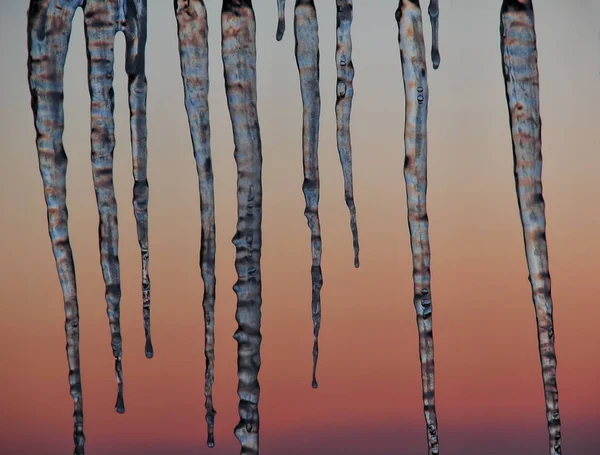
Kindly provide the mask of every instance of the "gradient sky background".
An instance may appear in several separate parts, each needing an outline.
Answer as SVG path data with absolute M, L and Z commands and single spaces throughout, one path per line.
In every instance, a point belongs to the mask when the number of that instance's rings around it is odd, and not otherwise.
M 395 18 L 396 0 L 356 0 L 353 36 L 356 74 L 352 129 L 355 189 L 361 249 L 361 268 L 354 270 L 350 229 L 335 139 L 335 1 L 316 0 L 320 22 L 322 113 L 320 155 L 324 287 L 318 391 L 310 388 L 312 336 L 310 304 L 310 236 L 303 213 L 301 139 L 301 103 L 294 54 L 293 1 L 288 0 L 288 28 L 283 42 L 275 42 L 276 1 L 255 1 L 257 23 L 259 110 L 264 162 L 262 367 L 259 374 L 262 454 L 424 454 L 426 447 L 403 174 L 404 99 Z M 155 359 L 144 358 L 140 264 L 132 204 L 132 181 L 123 35 L 117 36 L 115 81 L 116 117 L 115 183 L 119 210 L 126 415 L 113 412 L 116 389 L 97 239 L 97 211 L 92 183 L 89 144 L 89 103 L 81 10 L 75 18 L 65 77 L 65 146 L 69 158 L 68 187 L 69 222 L 79 288 L 82 370 L 87 453 L 92 455 L 239 454 L 233 429 L 238 421 L 235 328 L 234 251 L 236 176 L 232 136 L 224 90 L 220 52 L 220 1 L 208 0 L 210 35 L 212 150 L 215 179 L 217 238 L 216 383 L 216 447 L 210 451 L 205 445 L 202 286 L 198 264 L 200 231 L 197 178 L 184 104 L 172 0 L 149 0 L 149 35 L 147 47 L 152 318 Z M 542 455 L 547 453 L 546 423 L 535 323 L 512 171 L 513 163 L 499 47 L 499 0 L 449 0 L 441 2 L 441 68 L 434 72 L 428 61 L 430 90 L 428 207 L 430 223 L 438 413 L 441 449 L 445 455 L 495 454 Z M 596 0 L 535 1 L 543 120 L 544 194 L 546 201 L 564 454 L 597 455 L 600 442 L 600 340 L 599 321 L 600 211 L 598 204 L 600 89 L 600 6 Z M 26 0 L 0 0 L 0 156 L 0 227 L 0 361 L 0 452 L 8 454 L 58 455 L 72 452 L 72 404 L 68 388 L 62 296 L 49 240 L 26 73 Z M 431 36 L 428 18 L 424 24 L 427 47 Z

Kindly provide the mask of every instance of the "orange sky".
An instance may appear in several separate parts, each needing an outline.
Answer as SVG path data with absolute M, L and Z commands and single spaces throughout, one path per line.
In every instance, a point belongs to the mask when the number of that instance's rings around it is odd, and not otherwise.
M 264 160 L 262 368 L 259 373 L 262 453 L 361 454 L 424 453 L 426 448 L 403 175 L 403 95 L 393 0 L 356 1 L 353 33 L 356 74 L 352 124 L 356 202 L 361 250 L 361 269 L 354 270 L 350 229 L 335 141 L 335 2 L 316 1 L 320 20 L 322 109 L 320 156 L 324 283 L 318 390 L 311 389 L 310 236 L 303 213 L 301 149 L 301 103 L 293 52 L 292 3 L 288 0 L 288 30 L 282 43 L 275 42 L 276 5 L 257 1 L 259 114 Z M 115 183 L 119 210 L 122 316 L 126 415 L 117 415 L 113 410 L 116 388 L 98 249 L 96 209 L 89 156 L 89 108 L 81 11 L 76 15 L 66 72 L 65 145 L 69 157 L 68 204 L 79 294 L 86 448 L 89 454 L 231 453 L 238 448 L 232 429 L 238 421 L 234 295 L 235 168 L 231 128 L 225 101 L 220 58 L 219 1 L 208 0 L 211 55 L 211 113 L 217 232 L 216 384 L 216 449 L 205 447 L 203 330 L 198 252 L 200 235 L 197 180 L 183 100 L 172 2 L 149 0 L 148 81 L 150 264 L 154 360 L 144 359 L 140 263 L 131 198 L 132 185 L 123 37 L 117 38 Z M 430 94 L 428 207 L 430 224 L 437 404 L 441 449 L 446 454 L 503 453 L 541 455 L 547 452 L 543 395 L 533 311 L 512 172 L 512 158 L 498 36 L 500 1 L 442 1 L 440 17 L 441 67 L 434 73 L 428 61 Z M 536 3 L 543 129 L 544 183 L 558 362 L 558 379 L 565 454 L 593 455 L 598 447 L 600 358 L 598 287 L 600 212 L 597 201 L 600 48 L 595 0 L 582 0 L 569 8 L 557 0 Z M 50 244 L 26 78 L 25 2 L 5 2 L 0 17 L 0 54 L 3 63 L 0 90 L 1 175 L 0 300 L 1 391 L 0 446 L 12 454 L 54 455 L 72 450 L 72 403 L 68 391 L 62 299 Z M 425 23 L 426 43 L 430 43 L 430 26 Z

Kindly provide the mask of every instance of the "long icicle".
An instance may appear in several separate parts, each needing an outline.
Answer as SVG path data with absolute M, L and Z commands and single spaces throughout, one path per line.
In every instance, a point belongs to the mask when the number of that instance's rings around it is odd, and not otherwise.
M 285 0 L 277 0 L 278 16 L 278 24 L 276 34 L 276 40 L 280 42 L 283 38 L 285 31 L 286 24 L 285 21 Z
M 345 201 L 350 213 L 350 225 L 353 238 L 354 260 L 355 267 L 359 268 L 359 247 L 355 205 L 353 193 L 352 160 L 352 154 L 350 130 L 350 122 L 353 94 L 354 67 L 352 61 L 351 27 L 353 18 L 353 0 L 336 0 L 337 12 L 337 24 L 336 28 L 337 46 L 336 51 L 337 85 L 336 89 L 337 97 L 335 110 L 337 127 L 337 144 L 344 180 Z
M 318 211 L 319 189 L 318 148 L 320 112 L 319 69 L 319 47 L 317 15 L 313 0 L 296 0 L 294 15 L 295 49 L 296 60 L 299 73 L 301 93 L 303 105 L 303 116 L 302 139 L 304 180 L 302 187 L 306 203 L 305 214 L 311 235 L 312 264 L 311 268 L 312 288 L 312 314 L 314 330 L 313 361 L 312 387 L 317 389 L 316 371 L 318 356 L 318 341 L 321 319 L 321 308 L 320 293 L 323 283 L 321 267 L 321 257 L 322 249 L 319 216 Z
M 262 238 L 262 150 L 257 109 L 256 64 L 256 22 L 251 0 L 223 0 L 221 20 L 222 32 L 222 54 L 227 101 L 231 119 L 235 148 L 234 156 L 238 171 L 237 195 L 238 199 L 238 220 L 236 233 L 232 240 L 236 248 L 236 259 L 235 263 L 238 279 L 233 288 L 237 296 L 236 319 L 239 327 L 233 336 L 238 343 L 238 388 L 240 421 L 233 431 L 241 444 L 241 455 L 259 454 L 259 417 L 258 406 L 260 391 L 258 376 L 260 367 L 261 323 L 261 270 L 260 265 Z
M 434 351 L 432 328 L 432 307 L 430 281 L 430 251 L 426 203 L 427 181 L 427 123 L 428 89 L 426 70 L 426 51 L 423 36 L 421 8 L 418 0 L 400 0 L 396 15 L 399 32 L 399 41 L 405 96 L 405 129 L 404 133 L 405 151 L 404 177 L 406 184 L 408 216 L 413 264 L 414 298 L 418 326 L 424 410 L 428 439 L 429 455 L 439 454 L 437 421 L 435 407 Z
M 431 57 L 434 70 L 439 68 L 441 58 L 439 50 L 439 36 L 438 38 L 439 30 L 439 0 L 430 0 L 428 12 L 430 19 L 432 31 Z
M 541 123 L 539 103 L 539 81 L 534 14 L 532 0 L 504 0 L 501 9 L 500 33 L 506 94 L 508 104 L 514 163 L 514 172 L 518 203 L 524 238 L 529 277 L 536 314 L 539 349 L 543 380 L 550 449 L 551 455 L 559 455 L 561 451 L 561 440 L 556 373 L 557 363 L 554 346 L 553 306 L 552 301 L 546 235 L 545 203 L 542 194 L 542 172 Z
M 91 103 L 91 153 L 93 177 L 99 215 L 99 240 L 102 272 L 105 285 L 105 295 L 111 335 L 111 342 L 115 363 L 118 390 L 115 408 L 118 413 L 125 412 L 123 397 L 122 351 L 122 338 L 120 328 L 120 300 L 121 296 L 120 273 L 118 254 L 118 233 L 117 206 L 113 181 L 113 154 L 115 146 L 114 127 L 114 93 L 112 84 L 114 65 L 114 47 L 115 35 L 123 18 L 121 8 L 116 8 L 116 2 L 106 2 L 99 0 L 87 0 L 84 9 L 85 27 L 88 61 L 88 78 Z
M 214 380 L 214 349 L 215 275 L 215 231 L 214 190 L 210 142 L 210 124 L 208 98 L 209 88 L 209 57 L 207 11 L 203 0 L 173 0 L 178 28 L 178 38 L 182 77 L 184 85 L 185 101 L 199 182 L 201 225 L 200 267 L 204 286 L 203 303 L 205 330 L 205 396 L 206 418 L 208 430 L 207 443 L 208 447 L 214 447 L 214 423 L 216 411 L 213 406 L 212 388 Z
M 68 212 L 66 204 L 66 186 L 67 156 L 63 145 L 64 119 L 64 69 L 72 27 L 72 21 L 79 4 L 74 2 L 65 5 L 59 10 L 51 0 L 31 0 L 28 11 L 27 33 L 28 37 L 28 76 L 31 98 L 31 103 L 36 131 L 36 144 L 47 209 L 48 229 L 64 300 L 66 343 L 69 372 L 70 393 L 74 402 L 74 455 L 83 455 L 85 440 L 83 429 L 83 407 L 79 347 L 79 316 L 75 270 L 68 229 Z
M 128 76 L 128 87 L 130 114 L 130 123 L 132 154 L 132 162 L 134 181 L 133 198 L 134 214 L 136 219 L 138 242 L 141 250 L 142 272 L 142 291 L 143 313 L 145 336 L 145 354 L 147 358 L 152 358 L 154 354 L 151 338 L 150 315 L 150 289 L 149 266 L 148 237 L 148 210 L 149 188 L 147 177 L 147 124 L 146 115 L 147 81 L 145 71 L 145 49 L 147 37 L 147 0 L 134 0 L 129 2 L 125 14 L 126 21 L 124 30 L 126 42 L 126 72 Z

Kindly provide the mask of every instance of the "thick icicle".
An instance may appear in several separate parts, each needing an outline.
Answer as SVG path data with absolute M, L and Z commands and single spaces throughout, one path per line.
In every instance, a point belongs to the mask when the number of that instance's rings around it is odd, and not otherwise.
M 321 311 L 320 292 L 323 282 L 321 267 L 321 239 L 319 217 L 318 213 L 319 191 L 318 149 L 320 108 L 319 69 L 319 47 L 317 15 L 313 0 L 296 0 L 294 14 L 295 50 L 296 60 L 299 73 L 301 93 L 303 105 L 303 117 L 302 140 L 304 180 L 302 187 L 306 203 L 305 214 L 311 234 L 312 265 L 311 269 L 312 285 L 312 313 L 314 332 L 312 388 L 317 388 L 316 371 L 318 356 L 318 340 L 321 318 Z
M 74 431 L 75 455 L 84 455 L 83 408 L 79 348 L 79 317 L 75 270 L 68 229 L 68 213 L 66 203 L 66 184 L 67 156 L 63 145 L 64 117 L 63 101 L 64 95 L 64 68 L 72 26 L 72 21 L 79 3 L 64 4 L 61 9 L 51 0 L 31 0 L 28 12 L 28 76 L 36 133 L 36 142 L 47 210 L 48 228 L 64 300 L 67 358 L 68 356 L 70 392 L 74 402 Z
M 134 212 L 136 220 L 138 240 L 141 251 L 142 269 L 142 282 L 143 314 L 145 334 L 145 354 L 147 358 L 153 358 L 153 348 L 151 339 L 150 316 L 150 289 L 149 266 L 148 237 L 148 207 L 149 189 L 147 177 L 147 129 L 146 112 L 147 82 L 145 72 L 145 50 L 147 35 L 147 0 L 129 0 L 124 16 L 126 22 L 122 25 L 126 41 L 126 70 L 129 80 L 128 84 L 130 115 L 130 123 L 132 154 L 132 163 L 134 180 L 133 199 Z
M 428 11 L 430 18 L 432 34 L 431 57 L 434 69 L 438 69 L 440 63 L 439 40 L 438 36 L 439 28 L 439 0 L 430 0 Z
M 213 407 L 212 388 L 214 380 L 214 345 L 215 265 L 215 227 L 213 175 L 211 160 L 209 108 L 208 102 L 209 82 L 209 62 L 207 13 L 203 0 L 174 0 L 175 13 L 178 26 L 178 35 L 182 77 L 184 85 L 185 101 L 199 182 L 201 218 L 201 236 L 200 263 L 201 273 L 204 284 L 203 304 L 205 328 L 205 357 L 206 361 L 205 380 L 205 394 L 206 418 L 208 429 L 207 446 L 214 447 L 214 420 L 216 412 Z
M 539 79 L 533 6 L 531 0 L 504 0 L 501 9 L 501 20 L 500 29 L 503 70 L 513 146 L 514 172 L 520 215 L 523 231 L 528 269 L 536 315 L 539 347 L 542 370 L 550 446 L 550 454 L 557 455 L 561 454 L 561 440 L 556 373 L 556 358 L 554 344 L 553 310 L 546 238 L 545 204 L 542 194 L 541 122 L 539 104 Z
M 238 170 L 237 194 L 238 198 L 238 216 L 237 231 L 232 241 L 236 247 L 236 259 L 235 263 L 238 279 L 233 288 L 238 298 L 236 316 L 238 328 L 234 335 L 238 345 L 238 387 L 240 420 L 234 431 L 241 444 L 241 455 L 259 454 L 259 421 L 258 404 L 260 392 L 258 373 L 260 368 L 261 320 L 261 272 L 260 265 L 262 238 L 262 150 L 257 109 L 256 64 L 256 23 L 251 0 L 223 0 L 221 21 L 222 31 L 222 54 L 226 93 L 233 131 L 235 149 L 234 156 Z
M 88 0 L 84 8 L 86 43 L 87 41 L 89 91 L 91 100 L 91 153 L 93 177 L 99 215 L 99 237 L 102 272 L 105 284 L 105 295 L 111 335 L 111 343 L 114 357 L 118 388 L 117 401 L 115 406 L 116 412 L 124 413 L 122 363 L 122 340 L 120 328 L 120 300 L 121 296 L 120 273 L 118 254 L 118 233 L 117 206 L 113 182 L 113 154 L 115 146 L 114 127 L 114 93 L 112 85 L 114 61 L 114 47 L 115 35 L 118 30 L 121 8 L 115 8 L 117 2 L 105 2 L 98 0 Z
M 418 0 L 400 0 L 396 15 L 399 31 L 399 41 L 405 96 L 405 129 L 404 133 L 405 151 L 404 177 L 406 183 L 408 218 L 413 261 L 414 305 L 417 313 L 424 409 L 428 437 L 429 455 L 439 454 L 437 421 L 435 409 L 434 354 L 432 326 L 432 306 L 430 282 L 430 251 L 426 203 L 427 181 L 427 123 L 428 89 L 426 70 L 426 51 L 423 36 L 421 8 Z
M 336 103 L 337 145 L 344 178 L 344 189 L 346 203 L 350 212 L 350 224 L 353 238 L 354 260 L 355 267 L 359 268 L 359 248 L 355 206 L 353 192 L 352 163 L 352 155 L 350 129 L 350 119 L 353 95 L 354 66 L 351 59 L 352 54 L 351 28 L 353 16 L 353 0 L 336 0 L 337 12 L 337 29 L 336 33 L 337 39 L 336 59 L 337 75 L 337 99 Z
M 278 14 L 278 24 L 277 28 L 276 37 L 277 41 L 281 41 L 284 35 L 285 31 L 285 0 L 277 0 Z

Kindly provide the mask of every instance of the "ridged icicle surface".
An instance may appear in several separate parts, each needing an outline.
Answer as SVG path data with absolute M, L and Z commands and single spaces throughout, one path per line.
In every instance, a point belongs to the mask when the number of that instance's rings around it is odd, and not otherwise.
M 539 101 L 539 79 L 533 6 L 530 0 L 504 0 L 501 9 L 500 29 L 502 62 L 512 139 L 514 163 L 514 172 L 519 210 L 523 231 L 529 277 L 536 316 L 540 358 L 541 362 L 549 437 L 550 455 L 561 455 L 561 438 L 556 375 L 556 360 L 554 341 L 553 309 L 546 237 L 545 203 L 542 194 L 541 123 Z
M 203 303 L 205 330 L 205 396 L 206 418 L 208 430 L 207 446 L 214 447 L 214 423 L 216 411 L 213 406 L 212 388 L 214 380 L 214 368 L 215 288 L 216 284 L 215 273 L 215 224 L 214 191 L 210 141 L 210 125 L 208 100 L 209 86 L 209 59 L 207 11 L 203 0 L 174 0 L 174 5 L 177 24 L 181 69 L 184 87 L 185 102 L 198 176 L 200 197 L 201 227 L 200 267 L 204 286 Z
M 88 77 L 91 102 L 91 150 L 92 170 L 99 215 L 99 242 L 101 262 L 118 387 L 116 410 L 121 413 L 125 411 L 123 399 L 122 342 L 120 327 L 120 302 L 121 294 L 118 246 L 117 206 L 113 184 L 114 120 L 114 93 L 113 89 L 114 43 L 116 32 L 123 31 L 126 41 L 126 70 L 128 77 L 132 155 L 134 180 L 133 203 L 142 258 L 142 291 L 144 324 L 146 336 L 145 354 L 152 358 L 153 350 L 150 335 L 150 282 L 148 272 L 148 183 L 146 175 L 147 158 L 145 49 L 146 39 L 146 0 L 76 0 L 68 2 L 58 2 L 47 0 L 31 0 L 28 14 L 28 75 L 37 137 L 36 142 L 48 213 L 49 231 L 65 303 L 67 342 L 71 390 L 75 405 L 75 454 L 84 454 L 83 414 L 79 362 L 79 319 L 73 258 L 68 235 L 68 213 L 66 205 L 66 181 L 67 157 L 62 141 L 64 127 L 63 88 L 64 68 L 74 15 L 78 7 L 84 8 L 85 34 L 88 62 Z
M 432 325 L 432 296 L 430 284 L 430 251 L 426 202 L 427 186 L 427 126 L 428 90 L 426 64 L 426 50 L 423 37 L 422 16 L 418 0 L 400 0 L 396 15 L 399 32 L 399 41 L 405 96 L 405 128 L 404 133 L 405 151 L 404 176 L 406 185 L 408 220 L 411 242 L 414 289 L 414 304 L 417 315 L 424 412 L 427 429 L 429 455 L 439 454 L 438 429 L 435 407 L 435 389 L 434 356 Z
M 262 208 L 262 150 L 257 108 L 256 65 L 256 23 L 251 0 L 224 0 L 222 6 L 221 24 L 222 28 L 222 53 L 227 101 L 232 124 L 235 148 L 234 156 L 238 172 L 237 190 L 238 206 L 238 217 L 237 230 L 233 240 L 236 250 L 235 267 L 239 278 L 233 288 L 237 296 L 236 319 L 239 325 L 234 337 L 238 343 L 238 387 L 240 420 L 235 429 L 235 435 L 241 441 L 241 455 L 259 454 L 259 419 L 258 406 L 260 391 L 258 376 L 260 367 L 261 323 L 261 284 Z

